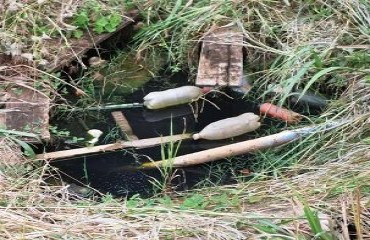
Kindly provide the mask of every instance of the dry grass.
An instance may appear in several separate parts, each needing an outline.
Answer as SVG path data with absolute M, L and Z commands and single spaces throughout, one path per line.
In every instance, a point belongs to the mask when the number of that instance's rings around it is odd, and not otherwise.
M 151 6 L 138 4 L 144 13 L 155 15 L 164 25 L 157 25 L 149 21 L 138 38 L 142 53 L 165 46 L 171 60 L 183 64 L 188 62 L 187 56 L 203 32 L 215 22 L 224 22 L 234 21 L 243 31 L 246 38 L 250 75 L 260 92 L 269 92 L 269 84 L 280 84 L 292 91 L 292 81 L 304 87 L 315 74 L 323 69 L 346 64 L 339 70 L 326 75 L 316 81 L 313 87 L 335 85 L 348 88 L 343 92 L 339 91 L 337 99 L 332 101 L 328 109 L 320 118 L 311 120 L 319 122 L 327 120 L 351 119 L 351 123 L 330 133 L 312 135 L 297 146 L 290 146 L 256 154 L 256 165 L 270 165 L 254 175 L 254 179 L 247 182 L 241 181 L 237 184 L 171 194 L 171 205 L 165 202 L 166 197 L 161 196 L 150 199 L 112 199 L 108 195 L 99 200 L 84 199 L 72 194 L 65 183 L 49 185 L 44 180 L 56 174 L 48 164 L 22 159 L 23 163 L 10 166 L 5 157 L 14 152 L 14 143 L 2 138 L 0 178 L 0 238 L 5 239 L 263 239 L 306 239 L 312 239 L 314 235 L 304 213 L 304 203 L 318 211 L 322 227 L 335 235 L 334 239 L 350 239 L 355 233 L 358 239 L 370 239 L 369 187 L 370 177 L 369 110 L 368 101 L 370 93 L 368 59 L 359 57 L 368 52 L 370 17 L 368 4 L 363 1 L 330 1 L 316 0 L 306 4 L 290 1 L 227 1 L 223 4 L 212 1 L 188 2 L 184 10 L 173 12 L 174 3 L 163 1 L 150 1 Z M 184 201 L 196 195 L 201 195 L 208 204 L 203 208 L 182 208 Z M 20 39 L 25 36 L 8 29 L 12 39 Z M 226 196 L 225 202 L 214 201 L 216 196 Z M 318 62 L 308 65 L 316 56 L 323 66 L 317 66 Z M 304 70 L 304 74 L 298 78 L 293 77 Z M 173 13 L 175 17 L 162 19 Z M 231 203 L 233 199 L 238 203 Z
M 1 227 L 0 236 L 5 239 L 62 239 L 66 238 L 81 239 L 120 239 L 124 238 L 157 239 L 169 238 L 187 239 L 186 236 L 193 238 L 228 239 L 241 239 L 252 238 L 259 239 L 263 236 L 281 235 L 289 239 L 295 239 L 302 234 L 310 234 L 310 230 L 303 214 L 300 198 L 306 199 L 309 204 L 319 210 L 322 218 L 329 219 L 327 223 L 322 219 L 322 225 L 329 227 L 339 236 L 345 236 L 346 228 L 340 226 L 347 222 L 354 226 L 357 220 L 360 227 L 360 232 L 364 239 L 370 236 L 368 221 L 370 217 L 368 210 L 369 197 L 361 193 L 369 181 L 369 157 L 364 157 L 362 152 L 358 152 L 359 157 L 349 154 L 320 166 L 295 166 L 281 176 L 274 178 L 267 177 L 255 181 L 229 186 L 203 189 L 199 192 L 207 198 L 226 193 L 239 198 L 240 204 L 236 207 L 229 207 L 227 211 L 215 211 L 210 205 L 208 209 L 183 209 L 179 208 L 184 198 L 197 192 L 183 193 L 174 198 L 177 202 L 171 207 L 157 201 L 154 205 L 149 205 L 142 199 L 137 206 L 131 206 L 124 200 L 107 200 L 99 203 L 85 199 L 72 200 L 67 186 L 47 186 L 40 176 L 48 175 L 48 166 L 31 169 L 32 163 L 24 163 L 29 166 L 21 172 L 17 166 L 17 173 L 8 168 L 2 170 L 1 209 Z M 277 224 L 281 229 L 275 234 L 257 231 L 257 226 L 265 222 Z

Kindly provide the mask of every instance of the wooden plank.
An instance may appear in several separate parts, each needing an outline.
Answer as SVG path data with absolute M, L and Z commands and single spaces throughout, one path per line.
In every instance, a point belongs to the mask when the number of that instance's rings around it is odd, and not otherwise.
M 113 111 L 115 112 L 111 112 L 111 114 L 113 117 L 116 123 L 124 134 L 126 135 L 128 140 L 137 140 L 138 138 L 133 132 L 133 131 L 128 121 L 124 115 L 121 111 Z
M 6 129 L 37 134 L 41 139 L 46 141 L 50 140 L 49 125 L 49 109 L 50 105 L 49 98 L 45 94 L 30 87 L 25 84 L 17 83 L 8 88 L 7 91 L 10 97 L 5 104 L 5 106 L 0 113 L 0 124 Z M 21 140 L 28 142 L 37 142 L 36 138 L 24 137 Z
M 135 21 L 139 16 L 139 10 L 132 10 L 126 13 L 120 26 L 118 26 L 115 32 L 109 33 L 98 34 L 90 29 L 90 32 L 86 31 L 82 37 L 78 39 L 74 38 L 68 38 L 64 36 L 50 39 L 44 39 L 42 46 L 46 51 L 44 58 L 47 62 L 45 65 L 38 65 L 37 68 L 52 73 L 60 70 L 64 67 L 69 65 L 72 61 L 77 60 L 83 67 L 84 65 L 81 59 L 85 53 L 92 49 L 94 49 L 101 43 L 111 37 L 115 37 L 117 34 L 130 36 L 131 31 L 126 32 L 126 28 L 135 22 Z M 12 57 L 6 54 L 0 53 L 0 67 L 8 66 L 9 68 L 4 70 L 11 73 L 16 72 L 22 72 L 22 74 L 29 76 L 36 76 L 40 73 L 33 68 L 35 67 L 34 62 L 31 62 L 19 56 Z M 8 73 L 4 75 L 10 76 L 10 74 Z M 122 39 L 117 37 L 118 41 Z M 4 72 L 3 68 L 0 72 Z
M 96 46 L 105 40 L 111 37 L 115 34 L 121 31 L 135 21 L 139 15 L 139 12 L 136 10 L 132 10 L 126 14 L 123 23 L 119 26 L 115 32 L 110 33 L 98 34 L 93 32 L 87 33 L 79 39 L 68 39 L 68 44 L 66 47 L 65 39 L 61 38 L 57 39 L 46 40 L 44 45 L 47 49 L 51 49 L 56 51 L 52 55 L 55 59 L 49 59 L 51 63 L 43 68 L 49 72 L 54 72 L 61 69 L 62 67 L 66 66 L 73 61 L 77 59 L 82 66 L 82 62 L 80 58 L 83 55 L 89 50 L 96 48 Z M 53 46 L 64 46 L 57 49 Z
M 204 36 L 202 42 L 202 46 L 199 63 L 196 85 L 201 86 L 229 86 L 236 87 L 241 86 L 243 71 L 243 55 L 242 51 L 243 37 L 242 33 L 232 28 L 228 27 L 229 28 L 219 28 Z
M 43 160 L 48 160 L 65 159 L 79 156 L 84 155 L 95 153 L 104 152 L 114 151 L 125 148 L 145 148 L 167 143 L 170 142 L 174 142 L 182 140 L 191 138 L 191 134 L 180 134 L 176 135 L 168 136 L 137 140 L 120 142 L 112 144 L 101 145 L 99 146 L 81 148 L 61 151 L 54 152 L 41 154 L 36 155 L 36 159 Z

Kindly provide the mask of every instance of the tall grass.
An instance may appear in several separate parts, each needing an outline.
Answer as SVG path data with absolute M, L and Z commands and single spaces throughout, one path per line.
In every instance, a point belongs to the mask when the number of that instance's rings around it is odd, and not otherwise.
M 161 158 L 167 163 L 157 169 L 159 170 L 161 175 L 161 179 L 152 178 L 152 180 L 151 181 L 155 191 L 163 194 L 170 193 L 172 192 L 171 187 L 172 189 L 172 184 L 173 180 L 177 177 L 177 171 L 174 169 L 173 164 L 173 160 L 177 155 L 179 149 L 181 145 L 181 141 L 177 142 L 177 143 L 172 141 L 164 145 L 163 143 L 161 146 Z M 173 127 L 172 122 L 171 120 L 170 129 L 170 135 L 173 135 Z

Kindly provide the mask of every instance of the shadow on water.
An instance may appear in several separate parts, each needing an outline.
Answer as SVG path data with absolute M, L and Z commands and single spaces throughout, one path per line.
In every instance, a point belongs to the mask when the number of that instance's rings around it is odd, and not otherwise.
M 132 170 L 132 166 L 136 166 L 141 163 L 152 160 L 161 160 L 161 146 L 144 149 L 126 149 L 122 151 L 98 154 L 60 161 L 52 162 L 52 165 L 58 168 L 65 181 L 79 184 L 84 183 L 104 193 L 110 193 L 116 196 L 130 196 L 137 193 L 143 196 L 149 196 L 154 193 L 151 181 L 155 179 L 163 181 L 160 171 L 156 169 L 146 170 Z M 258 114 L 258 107 L 255 103 L 243 100 L 238 96 L 229 91 L 228 93 L 233 99 L 219 93 L 211 93 L 207 95 L 207 99 L 217 105 L 219 109 L 205 101 L 203 109 L 196 122 L 192 109 L 189 105 L 184 105 L 155 111 L 142 108 L 122 109 L 114 111 L 122 111 L 128 120 L 136 136 L 140 139 L 183 133 L 185 131 L 190 133 L 199 131 L 211 122 L 249 112 L 254 112 Z M 238 165 L 231 168 L 222 168 L 223 161 L 191 167 L 176 170 L 171 185 L 175 190 L 186 190 L 197 186 L 206 179 L 210 183 L 226 184 L 234 182 L 234 172 L 248 167 L 248 156 L 240 158 Z M 109 143 L 124 138 L 116 126 L 110 111 L 96 112 L 83 116 L 83 122 L 90 129 L 94 128 L 102 130 L 105 134 L 99 144 Z M 237 138 L 219 141 L 193 140 L 182 141 L 177 155 L 181 155 L 200 151 L 240 141 L 257 137 L 273 123 L 277 126 L 282 123 L 264 121 L 263 127 L 256 132 L 248 133 Z M 84 137 L 86 131 L 81 131 L 81 116 L 72 116 L 67 120 L 59 120 L 54 123 L 62 129 L 68 129 L 73 136 Z M 128 101 L 141 102 L 144 95 L 152 91 L 158 90 L 159 83 L 157 79 L 152 79 L 144 87 L 127 97 Z M 180 74 L 173 77 L 169 82 L 175 82 L 178 86 L 186 84 L 186 75 Z M 65 144 L 59 146 L 59 151 L 67 147 L 74 148 Z M 221 169 L 218 174 L 214 174 L 214 169 Z M 201 99 L 198 106 L 202 105 Z

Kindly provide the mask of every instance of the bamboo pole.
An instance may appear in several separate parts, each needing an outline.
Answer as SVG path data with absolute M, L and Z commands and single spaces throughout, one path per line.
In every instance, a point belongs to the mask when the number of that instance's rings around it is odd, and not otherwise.
M 165 166 L 180 167 L 186 167 L 205 163 L 230 157 L 248 153 L 289 143 L 307 135 L 315 132 L 327 130 L 337 127 L 343 124 L 342 122 L 338 123 L 332 123 L 316 126 L 303 128 L 295 130 L 288 130 L 275 134 L 259 138 L 228 145 L 211 149 L 176 157 L 168 160 L 156 161 L 145 163 L 138 167 L 142 169 L 147 169 Z
M 102 145 L 98 146 L 81 148 L 54 152 L 40 154 L 36 155 L 36 159 L 43 160 L 50 160 L 63 159 L 68 160 L 68 158 L 95 153 L 113 151 L 125 148 L 145 148 L 154 146 L 170 142 L 173 142 L 191 138 L 191 134 L 180 134 L 176 135 L 160 137 L 144 139 L 129 141 L 118 142 L 118 143 Z

